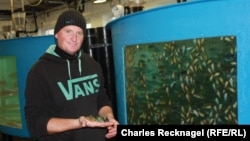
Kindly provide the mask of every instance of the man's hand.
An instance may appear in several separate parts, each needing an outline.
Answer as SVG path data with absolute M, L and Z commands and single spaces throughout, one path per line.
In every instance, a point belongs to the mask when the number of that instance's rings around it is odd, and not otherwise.
M 113 125 L 113 122 L 109 122 L 106 118 L 102 117 L 97 116 L 99 117 L 87 116 L 88 117 L 82 116 L 81 116 L 80 118 L 79 116 L 79 123 L 81 126 L 82 127 L 108 127 Z
M 112 118 L 107 119 L 109 120 L 110 123 L 111 121 L 111 125 L 107 127 L 108 131 L 105 136 L 108 140 L 109 139 L 115 137 L 117 133 L 117 125 L 119 124 L 118 121 L 117 121 L 113 118 Z

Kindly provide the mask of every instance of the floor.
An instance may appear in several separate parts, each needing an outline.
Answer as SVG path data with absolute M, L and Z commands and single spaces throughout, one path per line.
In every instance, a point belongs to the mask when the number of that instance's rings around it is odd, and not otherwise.
M 0 141 L 38 141 L 34 139 L 26 138 L 14 137 L 3 135 L 1 132 L 0 135 Z M 108 139 L 105 141 L 116 141 L 116 138 L 111 138 L 113 139 Z
M 34 139 L 27 138 L 15 137 L 3 135 L 1 132 L 0 135 L 0 141 L 37 141 Z

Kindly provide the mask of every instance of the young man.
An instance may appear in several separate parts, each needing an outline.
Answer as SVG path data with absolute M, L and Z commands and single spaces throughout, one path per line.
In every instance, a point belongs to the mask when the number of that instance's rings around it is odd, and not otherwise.
M 104 87 L 104 79 L 100 65 L 88 55 L 81 50 L 82 42 L 83 44 L 86 28 L 86 23 L 85 19 L 81 13 L 75 10 L 67 10 L 58 17 L 54 30 L 54 34 L 57 42 L 56 45 L 51 45 L 47 50 L 33 66 L 28 74 L 25 92 L 26 103 L 25 106 L 25 115 L 28 128 L 32 136 L 36 138 L 40 141 L 104 141 L 113 137 L 116 136 L 118 123 L 113 114 L 112 108 Z

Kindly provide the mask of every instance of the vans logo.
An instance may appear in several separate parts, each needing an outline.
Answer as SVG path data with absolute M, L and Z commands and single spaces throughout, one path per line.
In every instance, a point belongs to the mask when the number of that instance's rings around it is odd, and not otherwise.
M 83 77 L 70 80 L 68 80 L 67 84 L 69 85 L 65 86 L 60 82 L 57 83 L 59 87 L 63 93 L 67 101 L 68 100 L 72 100 L 77 98 L 81 96 L 85 96 L 99 92 L 100 84 L 98 80 L 98 75 L 96 74 L 92 75 L 91 75 Z

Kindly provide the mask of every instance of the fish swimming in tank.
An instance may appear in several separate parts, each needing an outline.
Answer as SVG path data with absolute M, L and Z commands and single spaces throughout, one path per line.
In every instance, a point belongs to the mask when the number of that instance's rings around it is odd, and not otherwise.
M 181 124 L 185 125 L 190 124 L 203 125 L 208 124 L 212 125 L 223 124 L 238 124 L 237 108 L 237 70 L 236 36 L 228 36 L 201 38 L 173 41 L 154 43 L 131 45 L 125 47 L 125 69 L 127 113 L 128 124 Z

